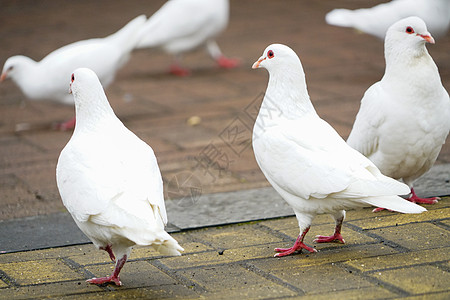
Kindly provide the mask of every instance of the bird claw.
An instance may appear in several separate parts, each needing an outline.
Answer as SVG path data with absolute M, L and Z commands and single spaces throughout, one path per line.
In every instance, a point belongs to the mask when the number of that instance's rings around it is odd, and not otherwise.
M 275 248 L 275 251 L 280 253 L 277 253 L 273 256 L 276 257 L 281 257 L 285 256 L 290 255 L 297 251 L 301 252 L 302 249 L 304 249 L 310 252 L 311 253 L 317 252 L 317 250 L 302 243 L 297 243 L 299 244 L 295 244 L 293 247 L 289 248 Z
M 442 199 L 439 197 L 424 198 L 420 198 L 416 196 L 414 198 L 414 196 L 409 199 L 409 201 L 410 201 L 417 204 L 435 204 L 439 202 L 437 201 Z
M 335 234 L 331 236 L 327 236 L 317 235 L 313 242 L 318 243 L 340 243 L 345 244 L 345 240 L 343 238 L 341 234 Z
M 101 285 L 109 283 L 113 283 L 118 286 L 121 286 L 122 284 L 119 277 L 109 276 L 108 277 L 94 278 L 86 280 L 86 282 L 90 283 L 91 284 Z

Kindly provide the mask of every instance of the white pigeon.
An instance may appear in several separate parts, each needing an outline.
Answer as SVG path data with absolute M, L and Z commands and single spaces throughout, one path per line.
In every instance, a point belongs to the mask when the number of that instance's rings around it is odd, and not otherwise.
M 328 24 L 344 27 L 351 27 L 363 32 L 373 35 L 381 39 L 384 39 L 387 29 L 394 23 L 401 19 L 411 16 L 417 16 L 423 19 L 426 23 L 431 33 L 437 38 L 445 35 L 450 27 L 450 0 L 394 0 L 390 2 L 377 5 L 371 8 L 363 8 L 354 10 L 344 9 L 334 9 L 326 15 L 325 19 Z
M 330 236 L 317 236 L 315 242 L 344 242 L 340 232 L 346 209 L 374 205 L 405 213 L 419 213 L 427 210 L 396 195 L 409 193 L 409 189 L 406 185 L 383 175 L 370 160 L 349 146 L 330 125 L 318 116 L 310 100 L 307 90 L 304 72 L 299 58 L 291 48 L 280 44 L 272 44 L 265 49 L 262 56 L 253 64 L 252 68 L 266 68 L 269 73 L 269 82 L 253 131 L 253 147 L 257 163 L 269 182 L 294 210 L 300 227 L 300 233 L 293 247 L 286 249 L 275 248 L 276 256 L 285 256 L 302 249 L 312 252 L 317 250 L 304 244 L 303 240 L 316 214 L 330 213 L 336 222 L 334 235 Z
M 120 285 L 119 273 L 129 256 L 133 245 L 149 245 L 163 254 L 178 255 L 184 250 L 164 229 L 167 219 L 163 195 L 163 184 L 161 174 L 152 148 L 127 129 L 114 113 L 107 99 L 98 77 L 91 69 L 79 68 L 72 75 L 70 88 L 74 96 L 77 122 L 71 138 L 60 154 L 56 170 L 57 184 L 63 203 L 83 233 L 87 235 L 97 248 L 107 251 L 113 261 L 117 258 L 113 274 L 108 277 L 89 279 L 89 283 L 100 284 L 111 282 Z
M 140 35 L 140 41 L 137 48 L 160 48 L 170 54 L 175 56 L 175 61 L 171 68 L 171 73 L 177 75 L 182 76 L 189 75 L 189 70 L 180 66 L 181 55 L 200 47 L 205 46 L 210 56 L 217 62 L 220 67 L 227 68 L 234 68 L 239 64 L 238 60 L 227 58 L 223 55 L 215 39 L 227 26 L 229 18 L 229 0 L 169 0 L 156 12 L 150 17 L 142 29 Z
M 425 46 L 427 42 L 434 43 L 434 39 L 427 30 L 425 23 L 419 17 L 410 17 L 394 23 L 388 30 L 385 41 L 385 51 L 386 69 L 383 78 L 368 89 L 361 100 L 361 106 L 350 134 L 347 143 L 370 159 L 380 170 L 384 174 L 396 179 L 402 179 L 411 189 L 410 201 L 417 203 L 435 203 L 439 198 L 422 199 L 416 196 L 412 183 L 430 169 L 435 162 L 442 146 L 445 141 L 450 129 L 450 103 L 449 96 L 442 84 L 437 67 Z
M 80 41 L 67 45 L 52 52 L 42 59 L 41 61 L 37 62 L 28 57 L 21 55 L 13 56 L 7 59 L 4 65 L 2 73 L 0 78 L 0 82 L 10 77 L 19 87 L 28 99 L 35 100 L 50 100 L 66 104 L 73 105 L 73 97 L 67 93 L 67 79 L 76 68 L 87 67 L 95 71 L 98 75 L 104 87 L 107 87 L 113 80 L 117 71 L 129 60 L 130 54 L 136 45 L 139 30 L 146 20 L 145 16 L 141 15 L 131 21 L 121 29 L 115 33 L 104 38 L 97 38 Z M 68 129 L 74 127 L 75 118 L 65 123 L 61 124 L 61 129 Z

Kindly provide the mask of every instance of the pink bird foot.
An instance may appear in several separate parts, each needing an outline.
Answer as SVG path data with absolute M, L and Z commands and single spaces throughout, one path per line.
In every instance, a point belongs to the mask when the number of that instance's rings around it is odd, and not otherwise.
M 304 244 L 303 242 L 299 242 L 299 243 L 296 242 L 293 247 L 289 248 L 275 248 L 275 251 L 279 253 L 277 253 L 273 256 L 276 257 L 281 257 L 285 256 L 290 255 L 297 251 L 302 251 L 300 250 L 304 249 L 312 253 L 315 252 L 317 252 L 317 250 Z
M 221 68 L 227 69 L 231 69 L 236 67 L 240 65 L 240 61 L 238 59 L 228 58 L 222 55 L 216 60 L 218 64 Z
M 385 210 L 393 212 L 391 211 L 393 210 L 390 210 L 383 208 L 380 207 L 373 209 L 372 212 L 379 212 Z
M 172 64 L 170 68 L 170 74 L 181 77 L 189 76 L 192 73 L 186 68 L 184 68 L 176 64 Z
M 285 256 L 290 255 L 297 251 L 302 251 L 300 250 L 304 249 L 312 253 L 317 251 L 317 250 L 304 244 L 303 240 L 306 234 L 309 230 L 309 227 L 303 231 L 301 235 L 299 235 L 296 241 L 292 247 L 290 248 L 275 248 L 275 252 L 279 252 L 274 255 L 274 257 L 281 257 Z
M 113 283 L 117 285 L 117 286 L 121 286 L 122 284 L 119 277 L 119 274 L 127 259 L 127 255 L 124 255 L 122 258 L 117 261 L 112 275 L 107 277 L 95 278 L 89 279 L 85 281 L 89 283 L 100 285 L 108 283 Z M 109 253 L 108 249 L 108 245 L 105 249 Z M 112 249 L 111 252 L 112 254 Z
M 312 242 L 319 243 L 329 243 L 333 242 L 336 243 L 340 243 L 345 244 L 345 241 L 340 233 L 336 233 L 331 236 L 327 236 L 317 235 L 315 240 Z
M 116 278 L 114 275 L 110 275 L 112 276 L 98 278 L 94 278 L 86 280 L 88 283 L 100 285 L 108 283 L 113 283 L 118 286 L 121 286 L 122 284 L 118 275 Z
M 418 197 L 415 193 L 414 189 L 412 187 L 411 189 L 411 196 L 407 199 L 410 201 L 417 204 L 434 204 L 438 202 L 441 198 L 440 197 L 422 198 Z

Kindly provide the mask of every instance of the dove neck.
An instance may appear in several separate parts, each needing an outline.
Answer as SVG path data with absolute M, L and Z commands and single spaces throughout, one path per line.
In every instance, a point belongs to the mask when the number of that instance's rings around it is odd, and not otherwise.
M 269 81 L 264 100 L 265 104 L 276 108 L 279 112 L 279 117 L 287 119 L 297 119 L 302 116 L 311 113 L 316 113 L 310 99 L 307 89 L 305 75 L 303 70 L 296 72 L 290 69 L 274 73 L 269 73 Z
M 30 58 L 24 56 L 20 56 L 20 62 L 14 68 L 14 75 L 11 76 L 11 79 L 18 85 L 21 90 L 28 98 L 33 99 L 39 98 L 40 94 L 41 94 L 40 90 L 42 89 L 41 85 L 41 81 L 39 80 L 42 76 L 39 71 L 39 67 L 38 63 Z
M 436 65 L 426 49 L 425 45 L 421 45 L 418 47 L 405 47 L 401 49 L 390 47 L 388 43 L 385 49 L 385 54 L 386 66 L 385 73 L 382 80 L 383 85 L 395 85 L 390 88 L 409 92 L 412 94 L 417 93 L 432 94 L 436 92 L 435 87 L 440 84 L 440 77 Z M 422 83 L 427 82 L 427 84 Z
M 75 99 L 76 121 L 75 130 L 87 130 L 97 128 L 103 124 L 111 124 L 111 120 L 117 119 L 108 101 L 103 89 L 96 91 L 92 91 L 91 93 L 87 94 L 84 93 L 74 94 Z
M 416 67 L 421 68 L 430 64 L 434 64 L 430 55 L 429 55 L 424 43 L 423 44 L 405 45 L 398 43 L 398 41 L 391 41 L 387 38 L 385 45 L 385 53 L 386 69 L 386 73 L 405 73 L 405 70 Z

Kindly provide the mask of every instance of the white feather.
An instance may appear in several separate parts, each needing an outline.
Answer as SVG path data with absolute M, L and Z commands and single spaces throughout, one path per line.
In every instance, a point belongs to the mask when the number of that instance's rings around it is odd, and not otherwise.
M 74 70 L 81 67 L 86 67 L 95 71 L 100 79 L 104 87 L 107 87 L 113 80 L 117 71 L 128 61 L 131 52 L 136 45 L 138 36 L 138 31 L 146 20 L 146 16 L 142 15 L 132 20 L 120 30 L 110 36 L 103 38 L 97 38 L 80 41 L 67 45 L 56 50 L 44 57 L 41 61 L 37 62 L 25 56 L 19 55 L 10 57 L 4 65 L 2 74 L 7 78 L 11 78 L 28 98 L 34 100 L 51 100 L 68 104 L 73 104 L 73 97 L 68 94 L 67 79 Z
M 417 16 L 423 19 L 428 25 L 430 32 L 436 37 L 441 37 L 445 35 L 450 26 L 450 1 L 446 0 L 393 0 L 393 1 L 376 5 L 370 8 L 363 8 L 354 10 L 344 9 L 335 9 L 328 13 L 325 18 L 327 23 L 332 25 L 344 27 L 352 27 L 365 33 L 373 35 L 381 39 L 384 39 L 387 29 L 394 23 L 401 19 L 412 16 Z
M 387 34 L 385 45 L 386 70 L 382 80 L 371 86 L 364 95 L 361 101 L 361 106 L 347 142 L 351 146 L 369 158 L 385 175 L 398 179 L 403 179 L 411 188 L 414 181 L 430 169 L 436 160 L 442 146 L 445 141 L 450 129 L 450 102 L 448 93 L 442 85 L 438 70 L 435 64 L 425 48 L 425 41 L 420 35 L 429 35 L 425 24 L 418 17 L 412 17 L 400 21 L 392 25 Z M 418 35 L 405 33 L 405 29 L 410 25 Z
M 75 80 L 71 87 L 75 100 L 77 122 L 73 135 L 61 153 L 57 165 L 57 184 L 63 202 L 79 227 L 92 241 L 98 247 L 112 246 L 113 250 L 128 253 L 133 245 L 151 245 L 166 253 L 180 255 L 179 251 L 183 250 L 174 239 L 163 230 L 167 220 L 163 194 L 163 184 L 157 161 L 152 148 L 127 129 L 115 115 L 94 72 L 88 69 L 77 69 L 74 73 Z
M 229 0 L 169 0 L 156 12 L 151 16 L 141 30 L 140 35 L 140 41 L 137 48 L 160 48 L 171 54 L 176 55 L 193 50 L 204 45 L 208 46 L 208 50 L 213 58 L 217 59 L 221 53 L 217 45 L 214 40 L 227 26 L 229 17 Z
M 406 185 L 383 175 L 371 161 L 347 145 L 334 129 L 317 115 L 308 95 L 304 73 L 300 61 L 294 51 L 285 45 L 274 44 L 267 47 L 263 55 L 253 67 L 265 67 L 269 72 L 269 82 L 263 102 L 254 127 L 253 136 L 253 148 L 258 164 L 268 180 L 286 201 L 294 208 L 302 231 L 309 225 L 315 214 L 324 213 L 338 215 L 340 210 L 371 205 L 382 206 L 394 210 L 411 213 L 419 213 L 426 210 L 422 207 L 412 204 L 396 195 L 409 193 L 409 189 Z

